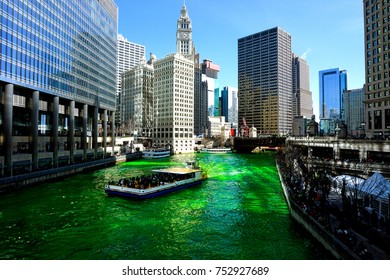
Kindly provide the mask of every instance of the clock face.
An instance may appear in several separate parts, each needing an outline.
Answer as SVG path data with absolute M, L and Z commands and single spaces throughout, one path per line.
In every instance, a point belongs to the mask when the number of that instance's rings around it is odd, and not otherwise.
M 188 38 L 188 34 L 186 33 L 181 33 L 181 38 L 186 39 Z

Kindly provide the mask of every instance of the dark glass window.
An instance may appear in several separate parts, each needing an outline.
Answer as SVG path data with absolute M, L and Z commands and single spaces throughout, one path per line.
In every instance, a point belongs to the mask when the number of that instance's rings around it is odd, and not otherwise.
M 380 110 L 376 110 L 374 113 L 374 129 L 382 129 L 382 111 Z
M 386 129 L 390 129 L 390 109 L 385 109 L 385 127 Z

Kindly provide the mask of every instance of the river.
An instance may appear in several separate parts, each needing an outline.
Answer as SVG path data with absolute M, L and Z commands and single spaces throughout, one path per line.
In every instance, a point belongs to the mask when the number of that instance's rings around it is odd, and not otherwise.
M 328 259 L 333 258 L 302 229 L 292 221 L 283 195 L 274 161 L 273 153 L 256 154 L 231 154 L 218 155 L 210 154 L 189 154 L 175 155 L 166 159 L 132 161 L 86 174 L 81 174 L 58 181 L 26 188 L 0 196 L 0 259 L 75 260 L 134 260 L 138 259 L 153 260 L 175 259 L 184 260 L 237 260 L 297 260 Z M 148 200 L 139 201 L 107 196 L 103 189 L 106 182 L 124 177 L 137 176 L 156 168 L 183 165 L 186 161 L 197 159 L 201 167 L 208 172 L 208 179 L 200 185 Z

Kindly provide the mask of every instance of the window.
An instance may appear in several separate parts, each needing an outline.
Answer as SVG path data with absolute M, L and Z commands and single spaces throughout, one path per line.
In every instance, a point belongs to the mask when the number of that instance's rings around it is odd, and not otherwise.
M 381 110 L 378 110 L 374 111 L 374 129 L 382 129 L 382 112 Z

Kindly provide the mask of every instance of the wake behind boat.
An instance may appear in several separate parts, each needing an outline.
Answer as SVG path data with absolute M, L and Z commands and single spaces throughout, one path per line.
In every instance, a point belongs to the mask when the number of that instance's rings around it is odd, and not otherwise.
M 199 167 L 196 162 L 188 162 L 186 167 L 178 167 L 155 170 L 152 170 L 153 174 L 150 175 L 127 179 L 123 178 L 116 183 L 111 182 L 106 185 L 105 192 L 110 195 L 140 199 L 144 199 L 151 198 L 163 195 L 167 193 L 200 184 L 207 176 Z

